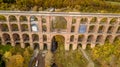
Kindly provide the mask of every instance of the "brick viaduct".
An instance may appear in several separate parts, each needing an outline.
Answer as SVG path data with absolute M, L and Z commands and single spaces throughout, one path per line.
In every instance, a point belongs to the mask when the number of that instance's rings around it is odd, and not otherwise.
M 48 50 L 52 49 L 51 48 L 51 45 L 52 39 L 54 36 L 59 35 L 63 36 L 65 40 L 64 47 L 65 45 L 65 50 L 69 50 L 71 44 L 72 46 L 72 50 L 78 49 L 77 48 L 80 44 L 84 50 L 89 43 L 92 49 L 97 44 L 101 44 L 101 45 L 105 43 L 105 41 L 109 41 L 111 43 L 113 42 L 120 37 L 120 14 L 111 14 L 93 13 L 84 13 L 66 12 L 37 12 L 13 11 L 0 11 L 0 43 L 4 45 L 7 44 L 11 44 L 12 46 L 16 46 L 16 44 L 20 44 L 21 47 L 24 48 L 28 45 L 33 48 L 34 48 L 35 45 L 39 45 L 39 47 L 42 51 L 46 45 Z M 51 30 L 52 22 L 52 20 L 56 17 L 63 17 L 66 22 L 66 29 L 63 31 L 59 31 L 61 32 Z M 32 31 L 32 25 L 37 25 L 37 31 Z M 85 29 L 82 33 L 79 31 L 82 25 L 86 26 L 85 27 Z M 32 18 L 33 16 L 34 18 L 34 19 Z M 44 29 L 43 27 L 44 25 Z

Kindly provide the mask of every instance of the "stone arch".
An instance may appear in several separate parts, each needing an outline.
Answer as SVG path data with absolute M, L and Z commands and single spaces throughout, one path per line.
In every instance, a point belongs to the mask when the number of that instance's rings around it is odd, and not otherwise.
M 15 33 L 11 36 L 13 36 L 13 40 L 16 41 L 20 41 L 20 37 L 18 33 Z
M 48 50 L 48 47 L 46 43 L 44 43 L 43 45 L 43 47 L 44 45 L 43 50 Z
M 100 27 L 99 25 L 98 33 L 103 33 L 105 31 L 105 27 L 106 26 L 102 25 Z
M 78 43 L 77 48 L 77 49 L 82 48 L 82 44 L 80 43 Z
M 26 16 L 21 15 L 19 18 L 20 22 L 28 22 L 28 20 Z
M 18 25 L 16 24 L 11 24 L 11 30 L 14 31 L 20 31 L 18 29 Z
M 38 25 L 36 24 L 31 24 L 31 28 L 33 32 L 38 32 L 39 30 L 38 29 Z
M 75 32 L 75 26 L 72 26 L 71 28 L 71 32 Z
M 112 18 L 109 23 L 110 24 L 117 24 L 118 18 Z
M 30 43 L 24 43 L 25 47 L 25 48 L 30 47 Z
M 30 15 L 30 22 L 38 22 L 38 18 L 36 16 L 32 15 L 31 17 Z
M 94 40 L 94 35 L 89 35 L 87 39 L 87 42 L 93 42 Z
M 70 38 L 70 42 L 74 42 L 74 35 L 71 35 Z
M 114 26 L 109 26 L 108 31 L 107 29 L 107 33 L 111 34 L 111 32 L 112 34 L 114 30 Z
M 44 34 L 43 37 L 43 41 L 47 41 L 47 35 Z
M 80 23 L 80 24 L 84 24 L 88 23 L 88 19 L 85 17 L 83 18 L 81 18 Z
M 76 22 L 76 17 L 72 17 L 72 24 L 75 24 Z
M 78 34 L 79 33 L 86 33 L 87 27 L 87 25 L 83 25 L 83 24 L 79 26 Z
M 6 46 L 7 45 L 11 46 L 11 42 L 6 42 Z
M 24 31 L 28 31 L 28 25 L 26 24 L 21 24 L 21 30 Z
M 116 32 L 116 33 L 120 33 L 120 26 L 119 26 Z
M 7 33 L 5 33 L 2 35 L 5 42 L 10 41 L 11 41 L 10 35 Z
M 58 49 L 61 48 L 59 49 L 64 49 L 64 46 L 67 46 L 68 48 L 69 50 L 69 47 L 68 47 L 69 45 L 65 45 L 65 39 L 64 35 L 56 35 L 52 36 L 52 42 L 51 47 L 51 51 L 54 52 Z
M 7 21 L 5 16 L 1 15 L 0 16 L 0 22 L 6 22 Z
M 16 42 L 15 45 L 15 47 L 21 47 L 21 46 L 20 42 Z
M 105 39 L 105 42 L 112 42 L 112 40 L 113 36 L 111 35 L 107 35 Z
M 94 26 L 96 25 L 91 25 L 90 27 L 89 25 L 89 29 L 88 33 L 92 33 L 95 32 L 96 27 Z
M 72 50 L 73 48 L 73 44 L 70 44 L 69 46 L 69 50 Z
M 1 31 L 4 32 L 8 32 L 9 31 L 8 26 L 7 24 L 0 24 Z
M 46 23 L 46 17 L 45 16 L 41 16 L 41 21 L 42 23 Z
M 108 23 L 108 19 L 109 18 L 105 17 L 100 20 L 100 24 L 107 24 Z
M 103 40 L 103 35 L 98 35 L 96 41 L 98 43 L 102 42 Z
M 116 41 L 120 41 L 120 35 L 117 35 L 114 39 L 114 43 Z
M 84 40 L 85 36 L 83 35 L 79 35 L 78 38 L 78 42 L 82 42 Z
M 28 34 L 24 34 L 22 35 L 23 41 L 29 41 L 30 39 Z
M 90 21 L 90 25 L 91 24 L 97 23 L 98 19 L 97 21 L 97 17 L 93 17 Z
M 35 41 L 39 41 L 39 35 L 37 34 L 32 34 L 32 38 L 33 42 Z
M 50 27 L 52 32 L 63 32 L 67 30 L 67 21 L 65 17 L 61 16 L 52 17 L 55 19 L 52 19 L 50 26 L 51 25 L 51 27 Z
M 47 28 L 46 25 L 42 25 L 42 32 L 47 32 Z
M 39 49 L 40 47 L 39 43 L 34 43 L 33 46 L 34 44 L 34 49 Z
M 9 22 L 17 22 L 17 18 L 13 15 L 10 15 L 9 18 Z

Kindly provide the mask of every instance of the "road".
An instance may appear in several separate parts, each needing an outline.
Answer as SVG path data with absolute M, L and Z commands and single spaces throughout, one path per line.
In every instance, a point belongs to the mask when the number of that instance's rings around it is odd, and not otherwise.
M 35 15 L 36 16 L 40 15 L 49 16 L 87 16 L 85 17 L 91 16 L 96 17 L 94 16 L 105 17 L 120 17 L 120 14 L 110 13 L 87 13 L 73 12 L 50 12 L 40 11 L 42 12 L 38 11 L 0 11 L 0 15 Z

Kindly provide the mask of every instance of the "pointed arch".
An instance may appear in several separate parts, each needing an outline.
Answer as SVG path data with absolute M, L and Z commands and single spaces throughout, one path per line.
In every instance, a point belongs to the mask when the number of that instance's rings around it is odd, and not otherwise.
M 28 20 L 26 16 L 22 15 L 19 17 L 20 22 L 28 22 Z
M 17 22 L 17 20 L 16 16 L 12 15 L 10 15 L 9 18 L 9 22 Z

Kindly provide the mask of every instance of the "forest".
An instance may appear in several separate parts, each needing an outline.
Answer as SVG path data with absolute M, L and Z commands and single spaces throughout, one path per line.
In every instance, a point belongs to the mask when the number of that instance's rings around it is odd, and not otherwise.
M 43 11 L 47 9 L 53 7 L 51 8 L 60 9 L 64 9 L 60 11 L 67 11 L 71 12 L 69 11 L 73 12 L 71 11 L 84 12 L 94 12 L 105 13 L 109 12 L 107 13 L 119 13 L 120 11 L 120 9 L 119 0 L 91 0 L 93 1 L 89 0 L 56 0 L 58 1 L 54 0 L 0 0 L 0 10 L 8 10 L 23 11 Z M 118 3 L 114 4 L 108 2 L 106 1 L 114 2 L 118 2 Z M 67 10 L 64 10 L 65 9 Z

